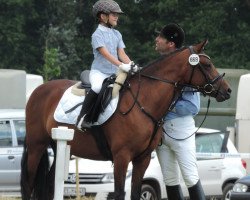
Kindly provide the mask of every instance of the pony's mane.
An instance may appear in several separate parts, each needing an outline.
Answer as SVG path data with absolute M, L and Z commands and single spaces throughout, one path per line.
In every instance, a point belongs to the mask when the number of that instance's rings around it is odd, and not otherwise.
M 154 64 L 155 63 L 156 63 L 162 60 L 163 59 L 168 58 L 166 57 L 170 57 L 176 54 L 177 53 L 182 51 L 188 48 L 189 47 L 185 47 L 185 46 L 181 48 L 169 53 L 169 54 L 162 55 L 158 58 L 154 60 L 142 67 L 144 69 Z

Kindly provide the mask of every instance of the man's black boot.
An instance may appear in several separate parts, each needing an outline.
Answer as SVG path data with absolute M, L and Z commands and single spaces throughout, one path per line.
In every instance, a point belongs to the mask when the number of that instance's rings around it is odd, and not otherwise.
M 204 191 L 201 184 L 200 179 L 195 185 L 189 188 L 188 188 L 190 199 L 191 200 L 206 200 Z
M 184 200 L 184 199 L 181 187 L 180 185 L 175 185 L 173 186 L 166 186 L 167 193 L 168 199 L 169 200 Z

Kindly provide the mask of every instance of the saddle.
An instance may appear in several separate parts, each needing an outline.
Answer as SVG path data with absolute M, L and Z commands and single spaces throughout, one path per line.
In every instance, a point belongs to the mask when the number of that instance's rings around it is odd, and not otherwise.
M 100 93 L 98 95 L 96 102 L 93 102 L 93 105 L 90 111 L 86 114 L 85 119 L 89 122 L 93 123 L 97 121 L 98 117 L 105 109 L 111 101 L 112 99 L 113 98 L 117 96 L 128 74 L 122 71 L 119 71 L 117 75 L 113 74 L 109 77 L 104 80 L 102 86 Z M 90 70 L 86 70 L 81 73 L 80 80 L 80 82 L 78 83 L 73 87 L 71 92 L 76 95 L 81 96 L 82 96 L 86 95 L 91 88 L 91 85 L 89 80 L 89 76 Z M 66 112 L 71 112 L 74 108 L 73 108 Z M 79 106 L 82 105 L 81 103 Z

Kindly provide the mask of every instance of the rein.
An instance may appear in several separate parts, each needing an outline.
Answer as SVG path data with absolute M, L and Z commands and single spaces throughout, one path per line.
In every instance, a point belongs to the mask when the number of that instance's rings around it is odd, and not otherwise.
M 225 76 L 225 73 L 219 75 L 212 80 L 211 81 L 204 70 L 204 66 L 199 62 L 198 64 L 194 66 L 190 65 L 192 68 L 192 70 L 191 75 L 189 79 L 189 83 L 187 84 L 176 82 L 165 79 L 161 79 L 157 77 L 149 75 L 141 74 L 141 76 L 146 77 L 151 79 L 160 81 L 166 83 L 174 85 L 174 87 L 178 88 L 189 87 L 194 89 L 205 94 L 209 94 L 215 91 L 219 92 L 219 89 L 215 90 L 214 86 L 213 86 L 214 84 Z M 207 83 L 203 86 L 199 86 L 193 85 L 191 83 L 194 72 L 194 70 L 197 65 L 205 78 Z M 195 52 L 193 48 L 193 46 L 190 46 L 188 47 L 191 53 L 191 54 L 195 54 Z M 198 54 L 199 56 L 203 56 L 211 60 L 209 56 L 205 54 Z
M 198 64 L 194 66 L 190 65 L 192 68 L 192 72 L 189 80 L 189 84 L 185 85 L 185 84 L 182 85 L 196 89 L 198 91 L 202 92 L 204 94 L 209 94 L 213 92 L 215 90 L 217 95 L 219 92 L 219 87 L 216 92 L 214 85 L 214 84 L 225 76 L 225 73 L 219 75 L 212 80 L 210 80 L 210 79 L 204 70 L 204 66 L 199 62 Z M 201 72 L 205 78 L 207 83 L 203 86 L 195 86 L 191 85 L 191 81 L 193 76 L 194 70 L 196 66 L 198 66 Z M 192 54 L 196 54 L 193 48 L 193 46 L 190 46 L 188 47 L 191 53 Z M 205 54 L 197 54 L 200 56 L 198 57 L 203 56 L 211 60 L 209 56 Z
M 163 125 L 164 119 L 163 121 L 163 116 L 158 120 L 153 117 L 150 113 L 145 110 L 143 106 L 141 106 L 137 99 L 138 99 L 139 94 L 141 86 L 141 76 L 144 77 L 154 80 L 160 81 L 164 83 L 173 85 L 176 89 L 177 88 L 189 87 L 194 89 L 197 90 L 192 92 L 201 92 L 204 94 L 209 94 L 215 91 L 214 84 L 215 83 L 224 77 L 225 73 L 219 75 L 212 80 L 207 75 L 204 70 L 204 66 L 199 62 L 197 65 L 193 66 L 191 64 L 192 70 L 188 84 L 184 84 L 177 82 L 159 78 L 154 76 L 143 74 L 142 74 L 140 69 L 138 72 L 138 88 L 135 96 L 131 90 L 130 84 L 126 81 L 127 85 L 127 87 L 129 90 L 134 100 L 134 101 L 131 107 L 125 112 L 121 112 L 121 114 L 125 115 L 129 113 L 133 108 L 136 104 L 144 114 L 151 119 L 154 125 L 154 129 L 150 139 L 150 141 L 146 149 L 138 155 L 135 157 L 137 158 L 147 151 L 147 150 L 151 144 L 157 132 L 159 127 Z M 194 72 L 194 67 L 198 66 L 201 72 L 205 78 L 207 82 L 204 86 L 196 86 L 191 84 L 192 79 Z M 181 90 L 182 91 L 178 94 L 174 93 L 174 97 L 168 109 L 168 111 L 172 110 L 177 102 L 183 91 Z M 210 103 L 210 99 L 209 99 L 207 107 L 207 111 L 205 116 L 201 124 L 197 130 L 190 136 L 181 140 L 187 139 L 197 132 L 202 125 L 206 118 L 208 111 Z M 189 49 L 191 54 L 195 54 L 193 47 L 194 46 L 190 46 L 188 47 Z M 203 56 L 209 59 L 210 61 L 210 57 L 205 54 L 197 54 L 200 56 L 198 57 Z M 219 89 L 217 89 L 217 94 L 219 93 Z M 165 133 L 164 129 L 163 130 Z
M 132 105 L 126 112 L 122 112 L 120 111 L 122 115 L 127 115 L 133 108 L 136 104 L 137 104 L 141 111 L 149 118 L 150 118 L 154 125 L 154 128 L 147 147 L 138 155 L 134 158 L 136 159 L 138 158 L 146 152 L 151 144 L 160 126 L 161 127 L 163 123 L 163 116 L 160 120 L 156 120 L 150 113 L 145 110 L 143 106 L 139 103 L 137 99 L 138 99 L 139 94 L 141 86 L 141 76 L 140 69 L 137 74 L 138 74 L 138 89 L 135 96 L 131 90 L 130 84 L 126 81 L 127 85 L 128 90 L 129 88 L 130 93 L 132 96 L 134 100 L 133 104 Z
M 210 104 L 210 97 L 209 97 L 207 105 L 207 107 L 205 115 L 201 123 L 194 133 L 193 133 L 190 135 L 184 138 L 176 138 L 171 136 L 166 132 L 164 128 L 163 127 L 163 132 L 169 137 L 175 140 L 179 141 L 183 141 L 189 138 L 195 134 L 196 134 L 203 124 L 207 116 L 209 110 Z

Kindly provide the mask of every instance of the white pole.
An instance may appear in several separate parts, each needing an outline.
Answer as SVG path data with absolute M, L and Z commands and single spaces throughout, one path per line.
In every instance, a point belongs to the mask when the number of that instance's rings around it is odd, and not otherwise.
M 69 129 L 66 127 L 59 126 L 58 128 L 52 128 L 52 138 L 55 140 L 57 140 L 57 149 L 56 162 L 55 181 L 55 191 L 54 200 L 63 200 L 64 192 L 64 182 L 65 174 L 64 170 L 65 168 L 65 164 L 67 165 L 66 157 L 68 160 L 68 154 L 69 148 L 67 148 L 67 141 L 68 141 L 72 140 L 74 135 L 74 131 L 73 129 Z
M 68 178 L 69 168 L 70 152 L 70 145 L 66 145 L 65 152 L 65 158 L 64 173 L 64 180 L 65 182 Z
M 79 162 L 78 163 L 78 158 L 77 156 L 75 162 L 76 160 L 76 200 L 80 200 L 79 183 L 79 170 L 78 166 Z

